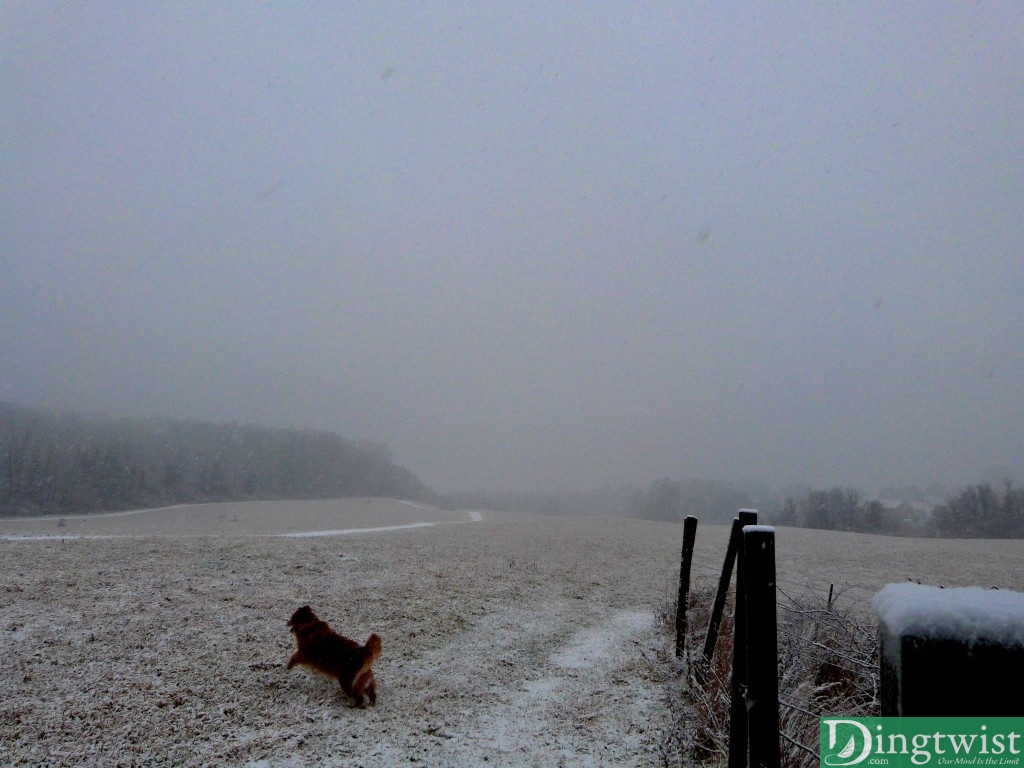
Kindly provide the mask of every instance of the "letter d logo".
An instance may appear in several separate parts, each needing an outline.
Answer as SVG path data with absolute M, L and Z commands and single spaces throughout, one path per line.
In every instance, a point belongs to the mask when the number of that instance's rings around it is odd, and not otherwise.
M 822 723 L 828 726 L 828 743 L 827 748 L 831 753 L 827 754 L 822 750 L 822 763 L 829 766 L 850 766 L 858 764 L 867 758 L 871 752 L 871 733 L 864 724 L 856 720 L 836 719 L 822 719 Z M 854 730 L 843 728 L 843 738 L 849 738 L 838 752 L 834 751 L 839 744 L 839 725 L 853 726 Z M 858 741 L 863 742 L 860 753 L 853 757 L 857 751 Z

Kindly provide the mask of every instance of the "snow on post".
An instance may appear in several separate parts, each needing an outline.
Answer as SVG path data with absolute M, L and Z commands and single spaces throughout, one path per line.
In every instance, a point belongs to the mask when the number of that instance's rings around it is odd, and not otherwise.
M 1024 716 L 1024 594 L 976 587 L 948 589 L 907 583 L 886 585 L 872 600 L 878 618 L 881 656 L 881 715 L 886 716 Z

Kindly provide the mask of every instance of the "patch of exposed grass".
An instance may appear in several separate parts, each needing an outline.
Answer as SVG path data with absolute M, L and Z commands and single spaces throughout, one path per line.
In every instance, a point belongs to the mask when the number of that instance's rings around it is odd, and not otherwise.
M 877 630 L 844 605 L 841 593 L 828 602 L 813 594 L 789 595 L 779 589 L 777 610 L 779 665 L 780 720 L 780 753 L 783 768 L 818 768 L 818 717 L 840 714 L 849 718 L 879 715 Z M 683 742 L 682 751 L 694 762 L 709 766 L 726 765 L 729 751 L 731 679 L 733 651 L 733 597 L 727 605 L 713 656 L 709 664 L 704 664 L 702 654 L 714 597 L 713 589 L 692 591 L 688 603 L 688 632 L 684 657 L 676 666 L 680 695 L 670 702 Z

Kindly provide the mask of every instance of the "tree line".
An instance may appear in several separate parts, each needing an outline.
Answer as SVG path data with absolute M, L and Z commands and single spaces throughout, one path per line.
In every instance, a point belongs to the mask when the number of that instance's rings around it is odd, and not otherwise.
M 812 491 L 801 499 L 787 498 L 781 507 L 768 517 L 773 524 L 821 529 L 897 535 L 954 538 L 1024 538 L 1024 489 L 1006 480 L 1000 490 L 988 482 L 966 486 L 935 507 L 915 508 L 910 504 L 887 508 L 881 501 L 864 499 L 858 490 L 849 488 L 834 487 L 830 489 Z
M 660 477 L 645 488 L 625 486 L 578 491 L 482 493 L 452 494 L 448 502 L 456 506 L 525 511 L 551 515 L 607 516 L 620 516 L 669 522 L 680 522 L 688 515 L 696 516 L 704 523 L 716 524 L 729 523 L 739 508 L 765 507 L 771 497 L 766 482 L 733 482 L 696 478 L 681 480 Z
M 990 483 L 971 484 L 954 493 L 930 488 L 927 496 L 944 495 L 943 503 L 924 503 L 924 493 L 915 488 L 892 489 L 893 496 L 918 496 L 917 500 L 892 503 L 865 497 L 858 489 L 838 486 L 826 489 L 792 488 L 785 494 L 770 490 L 764 482 L 733 482 L 703 479 L 674 480 L 660 477 L 645 489 L 633 487 L 606 488 L 584 491 L 533 493 L 485 493 L 452 495 L 448 502 L 458 506 L 527 511 L 552 515 L 621 516 L 678 523 L 691 514 L 706 524 L 728 524 L 742 507 L 761 510 L 763 521 L 773 525 L 903 536 L 961 538 L 1024 538 L 1024 489 L 1006 480 L 1000 488 Z
M 363 441 L 350 441 L 327 431 L 269 428 L 233 423 L 221 424 L 160 418 L 126 418 L 37 410 L 0 402 L 0 515 L 63 514 L 121 510 L 184 503 L 261 499 L 328 498 L 360 496 L 393 496 L 430 501 L 435 496 L 412 472 L 394 463 L 385 444 Z

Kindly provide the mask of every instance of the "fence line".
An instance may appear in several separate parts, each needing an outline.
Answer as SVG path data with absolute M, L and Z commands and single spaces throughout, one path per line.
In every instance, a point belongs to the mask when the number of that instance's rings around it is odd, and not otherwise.
M 776 580 L 773 528 L 758 525 L 749 513 L 734 520 L 722 569 L 712 572 L 706 556 L 694 556 L 691 542 L 686 542 L 686 591 L 691 587 L 691 571 L 718 579 L 703 651 L 690 667 L 694 704 L 700 714 L 694 736 L 695 755 L 728 756 L 729 768 L 777 768 L 784 745 L 787 762 L 811 767 L 820 757 L 807 743 L 814 744 L 819 719 L 838 707 L 849 717 L 893 715 L 913 716 L 937 715 L 970 700 L 972 708 L 965 715 L 1015 714 L 1022 709 L 1018 692 L 1024 683 L 1024 643 L 1005 640 L 998 625 L 986 629 L 992 637 L 919 638 L 898 621 L 888 626 L 881 611 L 877 627 L 860 605 L 867 587 L 855 583 L 815 585 L 801 579 Z M 889 585 L 887 599 L 914 600 L 917 593 L 932 590 L 928 619 L 974 608 L 981 598 L 993 615 L 1002 616 L 1011 604 L 1015 616 L 1024 617 L 1024 596 L 1017 593 L 981 594 L 921 586 Z M 733 658 L 712 663 L 734 570 L 736 583 L 732 626 Z M 699 645 L 698 633 L 690 632 L 676 641 Z M 846 592 L 847 608 L 837 608 Z M 933 673 L 938 665 L 945 670 L 941 677 Z M 685 607 L 685 589 L 678 604 Z M 1015 625 L 1024 631 L 1024 618 Z M 727 750 L 721 736 L 728 734 Z M 901 653 L 903 663 L 892 662 Z
M 733 617 L 733 651 L 730 699 L 728 766 L 732 768 L 777 768 L 780 764 L 777 629 L 775 583 L 775 529 L 757 525 L 757 513 L 753 510 L 741 510 L 733 523 L 702 652 L 695 676 L 698 685 L 704 686 L 713 660 L 733 571 L 736 575 L 736 596 Z M 685 527 L 676 623 L 676 653 L 682 656 L 685 639 L 687 593 L 689 589 L 693 543 L 698 521 L 690 516 Z
M 781 743 L 817 759 L 819 754 L 782 729 L 781 708 L 815 719 L 820 718 L 809 709 L 814 703 L 808 700 L 804 705 L 779 698 L 779 637 L 786 641 L 788 658 L 801 665 L 807 660 L 822 669 L 841 662 L 858 669 L 874 669 L 870 663 L 777 623 L 777 612 L 783 611 L 794 620 L 806 618 L 856 641 L 875 640 L 874 632 L 834 610 L 837 601 L 846 590 L 830 585 L 828 590 L 793 581 L 808 594 L 827 602 L 826 609 L 805 609 L 789 590 L 777 586 L 775 568 L 774 528 L 756 527 L 756 512 L 744 509 L 734 520 L 723 565 L 715 572 L 717 587 L 702 650 L 692 666 L 694 684 L 704 688 L 710 674 L 734 571 L 736 599 L 733 606 L 731 675 L 728 685 L 728 768 L 754 767 L 777 768 L 781 762 Z M 695 558 L 684 530 L 683 560 L 680 567 L 680 597 L 677 606 L 685 607 L 693 569 L 711 576 L 705 558 Z M 690 633 L 682 631 L 677 607 L 677 654 L 686 654 L 678 649 Z M 874 698 L 874 692 L 857 687 L 864 694 Z M 689 524 L 695 534 L 697 521 Z

